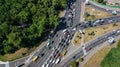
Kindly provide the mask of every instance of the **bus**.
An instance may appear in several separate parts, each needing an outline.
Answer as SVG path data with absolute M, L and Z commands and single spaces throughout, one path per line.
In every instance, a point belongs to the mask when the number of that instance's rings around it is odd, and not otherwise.
M 34 63 L 38 58 L 38 56 L 35 56 L 32 60 Z
M 66 51 L 68 50 L 64 50 L 61 54 L 63 58 L 66 54 L 68 52 Z

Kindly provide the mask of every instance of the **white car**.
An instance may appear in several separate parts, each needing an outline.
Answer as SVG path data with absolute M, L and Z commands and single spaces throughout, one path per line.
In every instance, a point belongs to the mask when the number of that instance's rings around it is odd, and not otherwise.
M 117 11 L 113 11 L 112 14 L 116 15 L 117 13 Z
M 46 67 L 49 67 L 49 64 L 46 64 Z
M 45 64 L 43 64 L 42 67 L 45 67 Z
M 55 63 L 55 59 L 54 59 L 52 63 Z
M 64 33 L 67 29 L 64 29 L 63 32 Z
M 50 43 L 49 41 L 47 44 L 47 48 L 50 44 Z

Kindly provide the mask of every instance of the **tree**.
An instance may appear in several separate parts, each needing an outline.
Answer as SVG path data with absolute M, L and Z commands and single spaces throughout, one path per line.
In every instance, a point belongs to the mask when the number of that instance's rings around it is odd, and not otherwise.
M 32 47 L 38 43 L 40 41 L 42 41 L 43 37 L 47 37 L 46 36 L 50 31 L 58 26 L 58 16 L 59 10 L 64 9 L 64 8 L 66 5 L 66 0 L 0 0 L 0 32 L 1 30 L 0 37 L 0 54 L 8 53 L 12 53 L 11 52 L 21 48 L 24 47 Z
M 70 63 L 71 67 L 77 67 L 77 62 L 75 61 L 73 61 Z

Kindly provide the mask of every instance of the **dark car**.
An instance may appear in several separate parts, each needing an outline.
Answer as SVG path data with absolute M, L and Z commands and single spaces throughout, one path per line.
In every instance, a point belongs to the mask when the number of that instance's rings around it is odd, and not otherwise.
M 23 64 L 25 63 L 21 64 L 15 67 L 21 67 L 26 64 Z
M 73 56 L 73 59 L 77 58 L 75 57 L 77 56 Z
M 44 55 L 44 53 L 42 53 L 41 52 L 40 57 L 43 57 Z

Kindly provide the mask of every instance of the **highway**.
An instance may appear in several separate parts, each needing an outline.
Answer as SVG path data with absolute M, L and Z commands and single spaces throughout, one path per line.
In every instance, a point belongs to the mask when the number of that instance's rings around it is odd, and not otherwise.
M 69 10 L 71 9 L 66 10 L 66 13 L 64 17 L 66 19 L 62 21 L 62 22 L 65 21 L 66 21 L 66 24 L 67 25 L 63 25 L 63 22 L 61 25 L 61 22 L 60 22 L 60 26 L 57 26 L 59 27 L 55 30 L 56 32 L 57 33 L 53 34 L 54 36 L 50 39 L 50 43 L 51 41 L 55 41 L 50 45 L 52 47 L 50 48 L 56 47 L 56 46 L 59 42 L 61 37 L 62 39 L 64 35 L 62 32 L 64 29 L 67 29 L 71 31 L 72 34 L 70 35 L 73 36 L 75 32 L 74 30 L 73 32 L 73 28 L 76 28 L 77 30 L 86 28 L 98 26 L 112 23 L 120 22 L 120 16 L 115 16 L 107 18 L 102 18 L 104 21 L 104 23 L 95 22 L 96 20 L 81 22 L 80 21 L 81 11 L 82 7 L 81 4 L 85 1 L 83 0 L 76 0 L 75 2 L 73 1 L 75 0 L 71 0 L 70 2 L 74 2 L 76 4 L 74 5 L 75 7 L 75 11 Z M 34 56 L 39 55 L 42 53 L 46 54 L 44 56 L 39 58 L 36 62 L 32 62 L 25 65 L 27 66 L 24 67 L 41 67 L 48 59 L 53 52 L 53 50 L 48 48 L 48 47 L 45 46 L 44 48 L 39 51 L 41 52 L 36 52 Z M 57 64 L 59 65 L 53 64 L 54 67 L 60 67 L 61 65 L 65 67 L 69 66 L 69 62 L 73 60 L 76 60 L 78 57 L 83 56 L 83 52 L 82 49 L 78 49 L 80 50 L 72 55 L 75 55 L 76 57 L 76 59 L 71 58 L 72 56 L 68 58 L 66 58 L 68 59 L 63 62 L 65 63 L 61 62 L 60 64 Z M 102 43 L 102 42 L 106 40 L 103 40 L 107 38 L 107 37 L 103 39 L 102 37 L 106 36 L 107 35 L 105 35 L 101 37 L 92 41 L 92 42 L 89 43 L 91 44 L 86 44 L 86 50 L 90 49 L 88 48 L 92 48 L 94 47 L 98 44 Z M 24 58 L 26 59 L 18 60 L 19 61 L 10 62 L 10 67 L 15 67 L 17 65 L 24 63 L 25 61 L 28 57 Z M 107 12 L 111 13 L 113 11 L 111 10 L 107 10 L 103 8 L 101 8 L 92 4 L 89 5 L 97 9 Z M 68 12 L 75 12 L 75 15 L 73 16 L 71 20 L 73 21 L 69 22 L 68 17 L 69 19 L 68 15 L 71 14 Z M 108 33 L 107 36 L 109 35 L 109 36 L 114 34 Z M 5 65 L 1 65 L 0 67 L 2 67 Z M 72 23 L 72 26 L 69 25 Z M 70 26 L 66 28 L 66 26 Z M 113 21 L 110 21 L 111 20 Z
M 43 50 L 40 53 L 45 53 L 45 55 L 42 58 L 40 58 L 36 62 L 32 62 L 28 65 L 28 67 L 41 67 L 44 64 L 47 63 L 47 60 L 49 59 L 50 55 L 53 53 L 53 50 L 52 49 L 49 49 L 47 47 L 43 48 Z M 55 47 L 59 43 L 60 38 L 63 38 L 63 33 L 62 32 L 64 30 L 64 27 L 61 27 L 65 25 L 60 25 L 59 28 L 57 29 L 57 32 L 54 37 L 51 40 L 55 42 L 53 44 L 51 44 L 51 48 Z M 66 21 L 67 25 L 69 25 L 71 22 L 69 22 L 69 20 L 68 20 L 68 15 L 69 15 L 70 10 L 67 11 L 67 10 L 65 16 L 64 17 L 65 17 L 65 20 L 62 21 Z M 78 18 L 80 17 L 76 17 L 75 21 Z M 58 35 L 56 38 L 56 34 Z M 79 0 L 77 0 L 78 2 Z M 68 29 L 69 27 L 67 28 Z M 73 1 L 72 2 L 73 2 Z M 79 3 L 78 3 L 79 4 Z M 76 5 L 77 5 L 77 4 Z M 78 5 L 79 6 L 79 5 Z M 79 11 L 78 11 L 79 12 Z M 78 20 L 79 21 L 79 20 Z M 72 32 L 71 32 L 72 33 Z
M 98 45 L 108 40 L 108 37 L 114 37 L 114 38 L 118 36 L 119 34 L 120 36 L 120 32 L 117 31 L 120 31 L 120 29 L 116 29 L 115 31 L 112 31 L 102 35 L 96 38 L 90 42 L 86 43 L 85 46 L 86 51 L 89 52 L 90 47 L 91 48 L 95 48 L 93 47 L 100 46 Z M 84 56 L 83 55 L 82 46 L 81 49 L 77 50 L 74 54 L 71 55 L 67 58 L 62 61 L 61 60 L 61 64 L 60 62 L 56 67 L 62 67 L 60 66 L 65 67 L 69 67 L 71 61 L 76 60 L 80 57 Z M 75 56 L 77 57 L 73 59 L 73 56 Z

